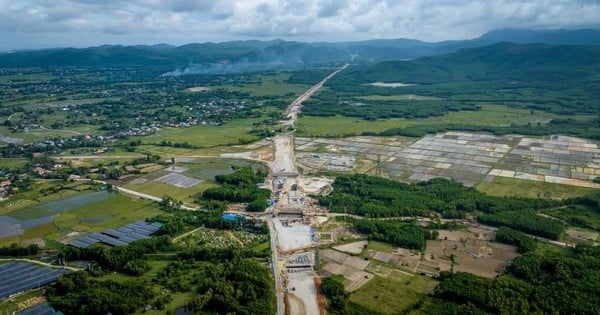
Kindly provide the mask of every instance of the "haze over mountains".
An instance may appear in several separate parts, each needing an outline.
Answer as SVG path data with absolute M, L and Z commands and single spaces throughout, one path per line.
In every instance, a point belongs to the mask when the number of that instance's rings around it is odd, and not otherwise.
M 278 40 L 268 41 L 249 40 L 218 43 L 196 43 L 179 46 L 174 46 L 163 44 L 149 46 L 145 45 L 132 46 L 110 45 L 78 49 L 72 48 L 65 48 L 22 51 L 0 54 L 0 67 L 43 66 L 100 66 L 104 67 L 147 66 L 163 67 L 166 75 L 181 75 L 199 73 L 230 73 L 281 68 L 292 68 L 341 62 L 376 62 L 390 60 L 400 60 L 451 53 L 463 49 L 490 45 L 500 42 L 525 43 L 536 43 L 558 45 L 600 45 L 600 30 L 591 29 L 569 30 L 524 30 L 504 29 L 487 33 L 477 39 L 430 43 L 411 39 L 402 39 L 374 40 L 350 42 L 323 42 L 307 43 Z

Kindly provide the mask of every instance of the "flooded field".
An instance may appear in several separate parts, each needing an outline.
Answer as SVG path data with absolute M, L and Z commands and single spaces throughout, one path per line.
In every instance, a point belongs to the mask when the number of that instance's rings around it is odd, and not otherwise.
M 348 155 L 369 160 L 379 165 L 376 170 L 390 177 L 409 182 L 424 181 L 437 177 L 452 178 L 470 187 L 480 182 L 490 182 L 496 177 L 505 177 L 593 188 L 600 188 L 600 184 L 591 181 L 600 175 L 600 148 L 597 143 L 586 139 L 562 136 L 551 136 L 537 138 L 513 135 L 499 136 L 480 133 L 458 132 L 447 132 L 442 134 L 428 135 L 418 140 L 400 137 L 385 138 L 371 137 L 356 137 L 344 139 L 318 139 L 300 138 L 296 139 L 297 150 L 307 152 L 303 155 L 307 164 L 323 170 L 346 163 L 346 169 L 351 170 Z M 336 171 L 344 171 L 339 166 Z

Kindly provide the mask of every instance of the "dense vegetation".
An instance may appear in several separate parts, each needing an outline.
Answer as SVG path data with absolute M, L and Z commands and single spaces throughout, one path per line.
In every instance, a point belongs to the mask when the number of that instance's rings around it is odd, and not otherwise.
M 137 269 L 146 269 L 135 262 L 140 259 L 146 254 L 173 250 L 173 245 L 167 236 L 163 236 L 135 241 L 126 246 L 114 247 L 107 249 L 105 247 L 95 246 L 84 248 L 67 247 L 61 254 L 67 261 L 82 260 L 90 260 L 94 261 L 102 268 L 108 270 L 119 271 L 137 276 L 139 272 Z
M 233 261 L 218 265 L 211 265 L 204 268 L 200 277 L 197 290 L 198 296 L 192 301 L 192 306 L 195 311 L 208 311 L 223 314 L 235 313 L 236 314 L 274 314 L 274 290 L 269 270 L 261 266 L 255 261 L 247 259 L 234 259 Z
M 532 238 L 518 231 L 504 226 L 500 226 L 496 234 L 495 241 L 516 246 L 519 253 L 523 253 L 532 251 L 536 249 L 537 245 L 536 241 Z
M 227 205 L 219 202 L 213 202 L 214 208 L 208 208 L 207 211 L 195 212 L 176 210 L 167 215 L 159 215 L 150 219 L 151 222 L 157 221 L 165 224 L 161 227 L 158 233 L 161 235 L 173 236 L 183 232 L 187 229 L 192 229 L 200 226 L 204 226 L 208 228 L 232 230 L 244 230 L 258 234 L 268 234 L 267 224 L 262 221 L 247 218 L 242 220 L 232 221 L 222 219 L 222 213 Z
M 587 208 L 587 214 L 591 219 L 573 219 L 582 224 L 598 217 L 600 194 L 595 194 L 587 197 L 569 199 L 562 201 L 556 200 L 489 196 L 454 181 L 438 178 L 425 182 L 409 184 L 371 176 L 357 174 L 338 176 L 333 184 L 334 190 L 330 195 L 318 197 L 319 203 L 330 208 L 333 212 L 354 214 L 371 218 L 410 216 L 435 217 L 439 214 L 447 218 L 463 218 L 470 214 L 475 215 L 480 222 L 495 226 L 504 226 L 530 234 L 556 240 L 562 235 L 565 229 L 565 224 L 559 220 L 540 216 L 535 212 L 540 211 L 565 215 L 575 215 L 572 211 L 573 207 Z M 562 205 L 569 205 L 565 209 Z
M 466 273 L 458 273 L 454 274 L 442 273 L 441 282 L 435 289 L 435 296 L 447 302 L 446 314 L 456 313 L 457 308 L 467 304 L 476 313 L 519 314 L 598 314 L 600 310 L 600 289 L 597 284 L 600 279 L 600 248 L 584 245 L 580 245 L 568 254 L 548 255 L 529 253 L 515 259 L 503 275 L 494 280 L 485 279 Z
M 599 139 L 598 130 L 600 130 L 600 119 L 593 119 L 584 121 L 571 119 L 554 119 L 545 124 L 531 125 L 530 123 L 522 125 L 512 124 L 509 126 L 497 126 L 449 124 L 427 125 L 410 126 L 405 128 L 394 128 L 386 130 L 378 134 L 382 136 L 392 136 L 397 135 L 411 137 L 421 137 L 431 133 L 439 133 L 449 131 L 457 131 L 488 132 L 496 135 L 519 134 L 536 136 L 552 134 L 568 134 L 595 139 Z
M 442 116 L 449 113 L 464 110 L 474 111 L 480 109 L 480 106 L 457 101 L 433 100 L 424 100 L 420 101 L 408 100 L 372 100 L 360 98 L 352 100 L 345 100 L 344 96 L 332 91 L 328 91 L 320 93 L 303 103 L 303 115 L 314 116 L 331 116 L 342 115 L 370 120 L 393 118 L 404 118 L 408 119 L 421 118 L 425 118 L 435 116 Z
M 407 184 L 392 180 L 371 176 L 357 174 L 338 176 L 333 184 L 334 192 L 327 196 L 319 197 L 320 204 L 330 207 L 332 211 L 341 213 L 345 212 L 370 217 L 417 216 L 429 216 L 437 212 L 448 218 L 458 218 L 463 217 L 469 212 L 497 213 L 517 209 L 538 209 L 547 208 L 558 204 L 558 201 L 542 199 L 510 198 L 489 196 L 479 192 L 473 188 L 468 188 L 455 181 L 439 178 L 424 182 L 413 184 Z
M 600 49 L 596 46 L 556 46 L 540 44 L 527 44 L 500 43 L 489 46 L 466 49 L 450 54 L 404 61 L 387 61 L 376 64 L 348 68 L 327 82 L 329 89 L 316 95 L 306 102 L 303 108 L 303 115 L 320 116 L 340 115 L 371 120 L 394 118 L 414 119 L 441 116 L 458 111 L 477 111 L 487 104 L 501 105 L 517 110 L 541 112 L 554 117 L 543 122 L 535 119 L 520 122 L 484 123 L 478 121 L 462 122 L 440 119 L 439 121 L 389 129 L 379 134 L 384 135 L 422 136 L 426 134 L 451 130 L 483 131 L 498 134 L 517 133 L 531 135 L 562 133 L 598 139 L 600 132 L 600 123 L 597 106 L 598 100 L 596 78 L 600 70 Z M 371 86 L 373 82 L 401 83 L 408 84 L 398 87 Z M 584 119 L 575 115 L 588 115 Z
M 232 174 L 215 176 L 215 180 L 223 185 L 219 187 L 212 187 L 204 190 L 201 196 L 201 202 L 206 201 L 210 201 L 247 202 L 247 210 L 255 212 L 264 211 L 267 206 L 267 200 L 271 194 L 270 190 L 256 187 L 256 184 L 263 183 L 266 177 L 266 173 L 261 171 L 255 171 L 248 167 L 243 167 L 234 171 Z
M 418 250 L 421 250 L 425 248 L 426 238 L 433 238 L 431 232 L 425 230 L 417 224 L 398 221 L 385 221 L 363 220 L 357 220 L 353 222 L 353 226 L 361 233 L 368 234 L 371 239 L 386 242 L 401 247 Z
M 539 216 L 533 210 L 525 209 L 514 211 L 508 211 L 500 213 L 479 215 L 478 219 L 479 221 L 494 226 L 506 226 L 531 234 L 555 240 L 557 240 L 564 231 L 565 227 L 561 222 L 557 220 Z
M 61 261 L 91 261 L 87 271 L 65 275 L 48 290 L 48 299 L 52 306 L 68 314 L 108 314 L 127 314 L 139 311 L 141 307 L 149 305 L 158 310 L 166 311 L 165 307 L 173 301 L 171 294 L 193 292 L 193 297 L 178 306 L 186 306 L 196 312 L 250 314 L 273 314 L 274 296 L 269 269 L 264 266 L 269 255 L 268 248 L 264 250 L 253 249 L 254 244 L 248 247 L 217 247 L 202 243 L 181 245 L 169 237 L 200 226 L 229 229 L 242 229 L 252 233 L 265 234 L 269 231 L 264 223 L 249 219 L 232 222 L 221 219 L 222 210 L 218 208 L 209 211 L 195 213 L 173 209 L 150 220 L 164 222 L 159 233 L 164 235 L 133 242 L 126 246 L 109 248 L 97 245 L 86 248 L 65 247 L 58 257 Z M 115 272 L 136 277 L 134 281 L 113 281 L 112 277 Z M 163 260 L 169 263 L 156 269 L 155 260 Z M 103 294 L 102 298 L 94 299 L 96 294 Z M 256 242 L 264 242 L 263 237 Z
M 0 256 L 28 256 L 37 255 L 39 252 L 39 246 L 36 244 L 32 244 L 25 247 L 23 247 L 19 246 L 15 243 L 7 247 L 0 247 Z
M 319 289 L 322 294 L 326 296 L 329 302 L 329 308 L 335 311 L 345 310 L 347 300 L 349 294 L 345 291 L 344 286 L 341 279 L 335 276 L 333 276 L 322 279 Z
M 56 283 L 49 288 L 46 295 L 50 304 L 61 311 L 66 314 L 107 314 L 111 313 L 116 315 L 129 314 L 146 305 L 152 298 L 154 294 L 147 284 L 141 281 L 129 281 L 124 283 L 120 283 L 112 281 L 100 281 L 93 278 L 84 272 L 77 272 L 67 274 L 59 279 Z

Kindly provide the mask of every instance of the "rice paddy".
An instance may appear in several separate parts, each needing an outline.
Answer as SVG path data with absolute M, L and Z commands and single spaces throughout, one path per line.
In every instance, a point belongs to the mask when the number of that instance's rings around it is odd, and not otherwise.
M 428 135 L 418 140 L 400 137 L 383 138 L 375 137 L 355 137 L 343 139 L 303 138 L 296 138 L 296 150 L 315 154 L 312 155 L 327 159 L 329 153 L 343 153 L 378 162 L 370 170 L 392 178 L 411 182 L 424 181 L 437 177 L 451 178 L 460 182 L 467 186 L 474 186 L 480 182 L 484 190 L 499 177 L 526 181 L 521 183 L 535 181 L 546 184 L 558 184 L 595 189 L 600 187 L 593 179 L 600 175 L 600 148 L 597 143 L 586 139 L 562 136 L 550 136 L 539 138 L 514 135 L 498 136 L 481 133 L 457 132 L 448 132 L 434 135 Z M 546 185 L 557 192 L 557 197 L 573 195 L 570 191 L 561 190 L 552 185 Z M 521 193 L 530 194 L 529 190 Z M 330 165 L 325 161 L 323 165 Z

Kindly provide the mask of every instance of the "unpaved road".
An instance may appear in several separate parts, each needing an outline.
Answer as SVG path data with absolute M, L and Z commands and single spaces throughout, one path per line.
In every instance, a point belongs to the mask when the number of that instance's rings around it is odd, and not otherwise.
M 285 173 L 296 173 L 297 171 L 295 164 L 294 150 L 293 137 L 290 135 L 279 135 L 274 138 L 275 154 L 274 160 L 271 165 L 272 174 Z
M 279 259 L 285 259 L 285 255 L 279 252 L 284 248 L 288 248 L 289 244 L 285 240 L 294 240 L 306 238 L 310 244 L 310 228 L 306 227 L 308 231 L 300 227 L 294 228 L 275 228 L 275 224 L 279 223 L 278 219 L 267 219 L 271 236 L 272 266 L 276 284 L 277 308 L 277 315 L 285 315 L 285 293 L 286 287 L 283 279 L 287 278 L 286 270 L 280 270 Z M 271 169 L 271 176 L 278 175 L 287 179 L 280 196 L 290 196 L 291 193 L 298 194 L 299 192 L 297 188 L 292 191 L 292 183 L 297 183 L 297 169 L 295 163 L 293 130 L 287 134 L 279 135 L 274 138 L 275 155 L 274 160 L 270 165 Z M 292 315 L 299 314 L 319 315 L 319 309 L 313 272 L 303 275 L 296 275 L 291 279 L 297 284 L 298 294 L 290 295 L 290 304 L 288 309 Z M 290 104 L 285 113 L 287 120 L 283 123 L 294 127 L 303 102 L 320 89 L 331 78 L 349 66 L 347 64 L 333 72 L 318 83 L 310 88 Z M 282 208 L 287 204 L 282 201 L 286 198 L 282 198 L 273 208 L 273 213 L 277 213 Z
M 66 269 L 72 271 L 80 271 L 85 269 L 66 266 L 59 266 L 35 260 L 18 258 L 8 258 L 6 259 L 0 259 L 0 261 L 19 261 L 33 263 L 39 265 L 51 267 L 55 268 Z

